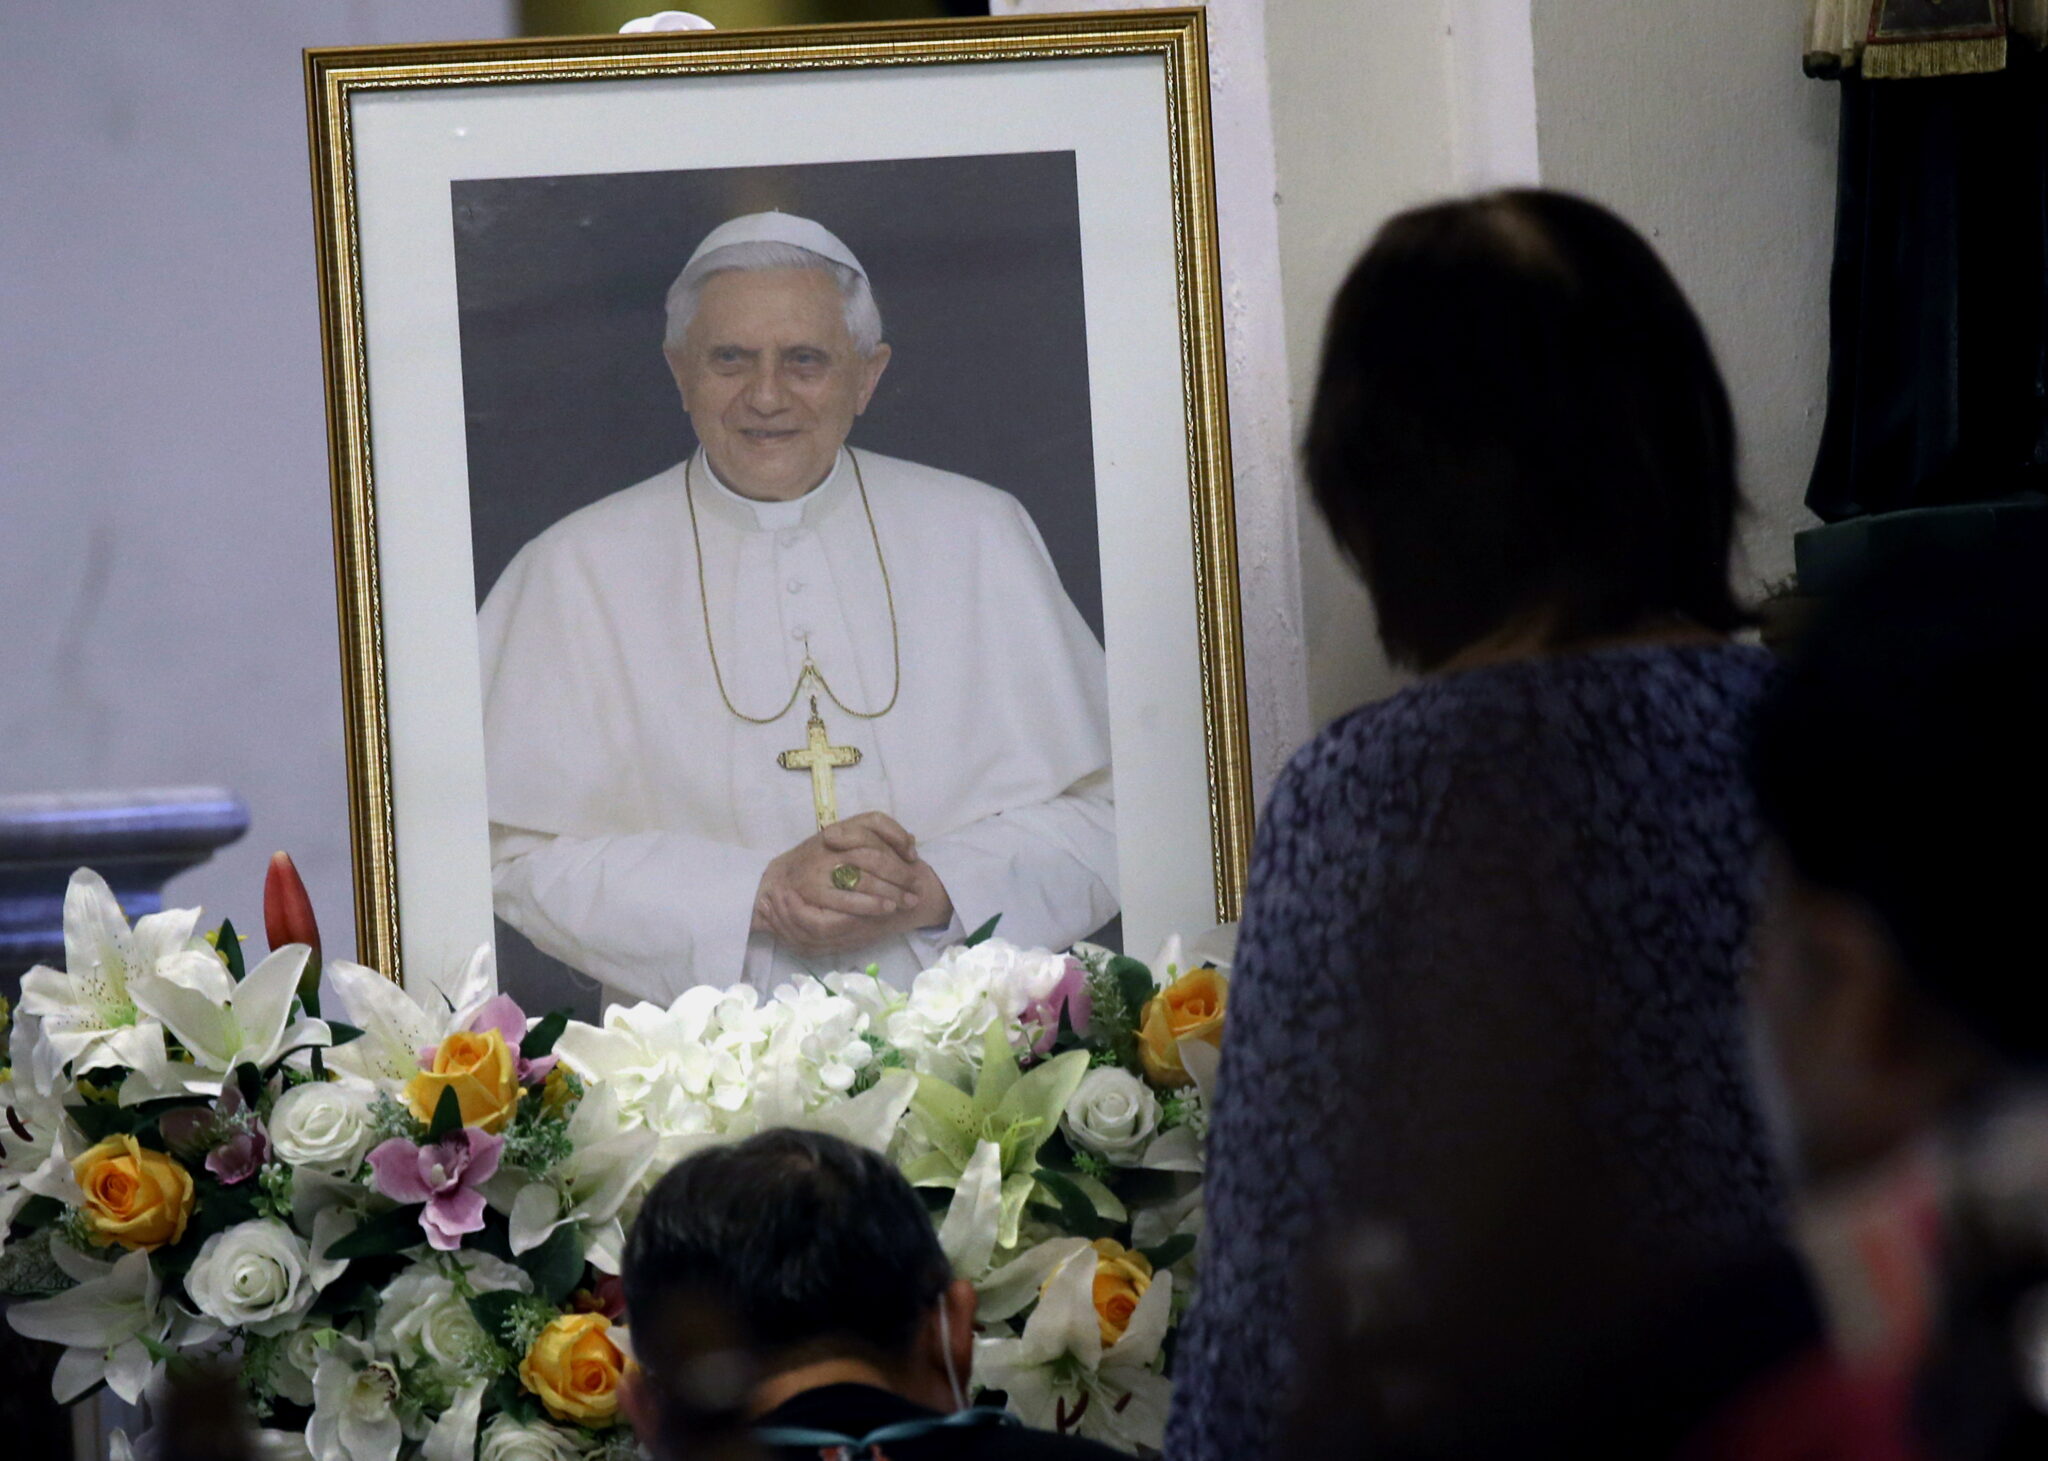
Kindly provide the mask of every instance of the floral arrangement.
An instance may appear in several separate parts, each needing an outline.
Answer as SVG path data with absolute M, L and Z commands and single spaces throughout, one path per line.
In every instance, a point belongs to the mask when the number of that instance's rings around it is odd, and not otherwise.
M 1167 1408 L 1172 1333 L 1189 1295 L 1208 1097 L 1227 1003 L 1225 974 L 1168 946 L 1155 967 L 1087 945 L 1062 954 L 1016 948 L 983 931 L 898 991 L 866 972 L 799 978 L 764 996 L 748 986 L 691 988 L 670 1006 L 612 1007 L 598 1026 L 527 1014 L 497 990 L 488 950 L 417 996 L 363 966 L 322 959 L 304 886 L 281 853 L 265 890 L 269 954 L 251 967 L 230 924 L 201 937 L 197 910 L 164 911 L 129 923 L 97 874 L 77 872 L 64 901 L 66 969 L 32 969 L 9 1021 L 0 1087 L 0 1286 L 17 1332 L 63 1346 L 53 1390 L 66 1403 L 104 1386 L 133 1403 L 182 1359 L 231 1361 L 262 1425 L 265 1454 L 333 1461 L 620 1461 L 638 1454 L 618 1405 L 630 1353 L 617 1274 L 625 1233 L 644 1193 L 670 1164 L 701 1146 L 781 1125 L 829 1130 L 888 1154 L 927 1197 L 943 1248 L 982 1299 L 974 1388 L 999 1393 L 1026 1422 L 1139 1450 L 1159 1447 Z

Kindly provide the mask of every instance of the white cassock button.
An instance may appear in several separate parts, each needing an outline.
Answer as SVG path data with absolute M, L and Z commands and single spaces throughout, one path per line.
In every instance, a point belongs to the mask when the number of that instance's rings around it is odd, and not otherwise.
M 801 530 L 787 529 L 779 533 L 777 539 L 778 545 L 784 548 L 792 548 L 797 544 L 802 535 Z
M 808 640 L 810 631 L 807 626 L 798 626 L 791 629 L 791 639 L 798 641 Z
M 804 589 L 804 582 L 800 579 L 793 578 L 787 582 L 787 591 L 791 594 L 798 594 Z

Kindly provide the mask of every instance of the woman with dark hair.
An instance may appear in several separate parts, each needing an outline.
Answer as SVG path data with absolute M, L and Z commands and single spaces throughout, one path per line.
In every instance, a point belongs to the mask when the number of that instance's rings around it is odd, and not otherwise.
M 1518 1455 L 1544 1455 L 1542 1418 L 1627 1349 L 1631 1326 L 1724 1257 L 1771 1237 L 1782 1223 L 1775 1162 L 1750 1092 L 1738 985 L 1750 921 L 1756 832 L 1742 777 L 1743 726 L 1770 673 L 1767 653 L 1728 640 L 1746 619 L 1728 584 L 1738 494 L 1732 410 L 1699 321 L 1646 242 L 1603 208 L 1551 192 L 1517 191 L 1424 207 L 1387 224 L 1334 302 L 1305 452 L 1317 504 L 1369 584 L 1388 654 L 1422 676 L 1410 689 L 1340 718 L 1294 757 L 1265 810 L 1251 872 L 1211 1144 L 1201 1293 L 1176 1361 L 1177 1401 L 1166 1453 L 1177 1461 L 1267 1457 L 1302 1386 L 1339 1385 L 1360 1454 L 1479 1454 L 1491 1438 L 1516 1437 Z M 1303 1377 L 1318 1313 L 1348 1360 L 1342 1375 Z

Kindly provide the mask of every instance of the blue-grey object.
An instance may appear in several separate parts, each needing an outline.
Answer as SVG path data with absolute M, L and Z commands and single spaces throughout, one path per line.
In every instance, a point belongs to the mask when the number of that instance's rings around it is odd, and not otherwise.
M 214 786 L 139 790 L 0 796 L 0 974 L 11 987 L 20 973 L 39 963 L 63 963 L 62 914 L 65 889 L 75 868 L 89 866 L 105 877 L 130 920 L 162 909 L 164 883 L 174 876 L 209 859 L 215 850 L 242 837 L 250 819 L 246 805 L 229 791 Z

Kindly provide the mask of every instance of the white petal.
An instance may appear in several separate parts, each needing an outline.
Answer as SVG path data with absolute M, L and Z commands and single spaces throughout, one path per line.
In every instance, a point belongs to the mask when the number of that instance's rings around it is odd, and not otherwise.
M 1012 1317 L 1034 1301 L 1046 1279 L 1058 1266 L 1076 1255 L 1091 1250 L 1087 1240 L 1079 1238 L 1061 1238 L 1042 1243 L 989 1274 L 978 1283 L 978 1318 L 988 1321 L 999 1321 Z
M 421 1461 L 472 1461 L 475 1451 L 478 1422 L 485 1386 L 479 1382 L 464 1387 L 428 1433 L 420 1452 Z
M 523 1188 L 514 1200 L 509 1221 L 510 1246 L 514 1255 L 527 1252 L 543 1243 L 564 1221 L 561 1197 L 553 1185 L 545 1181 L 536 1181 Z
M 1171 1302 L 1173 1279 L 1171 1272 L 1161 1272 L 1156 1275 L 1133 1313 L 1124 1333 L 1103 1357 L 1104 1368 L 1128 1369 L 1147 1367 L 1158 1354 L 1171 1322 Z
M 939 1232 L 939 1241 L 957 1277 L 976 1279 L 987 1271 L 995 1248 L 1003 1211 L 1001 1148 L 996 1142 L 982 1140 L 963 1172 Z
M 1025 1328 L 1023 1339 L 1028 1351 L 1048 1361 L 1070 1353 L 1090 1372 L 1098 1367 L 1102 1353 L 1100 1323 L 1092 1300 L 1096 1263 L 1092 1249 L 1076 1254 L 1063 1263 L 1047 1284 Z
M 234 1021 L 239 1028 L 241 1047 L 236 1053 L 262 1066 L 277 1058 L 286 1047 L 285 1034 L 300 979 L 311 953 L 307 946 L 294 944 L 272 953 L 248 973 L 233 993 Z M 290 1043 L 327 1044 L 325 1023 L 306 1020 L 302 1024 L 307 1038 Z
M 102 1381 L 106 1374 L 106 1358 L 102 1350 L 68 1349 L 60 1356 L 53 1376 L 52 1397 L 61 1404 L 68 1404 Z

